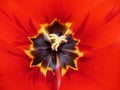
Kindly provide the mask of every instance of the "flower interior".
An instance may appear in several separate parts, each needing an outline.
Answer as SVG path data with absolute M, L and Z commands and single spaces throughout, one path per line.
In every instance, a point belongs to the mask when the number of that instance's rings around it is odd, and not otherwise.
M 72 31 L 73 30 L 70 30 L 71 23 L 68 22 L 64 23 L 59 22 L 61 21 L 55 20 L 52 23 L 48 24 L 42 24 L 40 29 L 38 30 L 38 34 L 32 37 L 29 37 L 29 39 L 31 42 L 30 48 L 29 50 L 25 50 L 25 53 L 32 59 L 30 65 L 31 69 L 33 67 L 39 67 L 41 72 L 46 76 L 47 71 L 49 70 L 55 73 L 57 66 L 58 62 L 60 66 L 61 68 L 61 72 L 63 76 L 69 68 L 76 70 L 78 70 L 77 63 L 78 59 L 83 56 L 83 54 L 79 49 L 77 45 L 81 41 L 75 38 L 74 39 L 74 35 Z

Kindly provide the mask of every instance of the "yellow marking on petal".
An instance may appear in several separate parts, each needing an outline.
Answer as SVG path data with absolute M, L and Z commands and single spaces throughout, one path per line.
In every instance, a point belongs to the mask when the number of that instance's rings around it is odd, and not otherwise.
M 34 56 L 31 55 L 31 51 L 29 50 L 24 50 L 25 53 L 32 59 L 34 59 Z
M 66 21 L 65 25 L 67 28 L 71 28 L 70 27 L 72 24 L 73 23 L 67 22 Z

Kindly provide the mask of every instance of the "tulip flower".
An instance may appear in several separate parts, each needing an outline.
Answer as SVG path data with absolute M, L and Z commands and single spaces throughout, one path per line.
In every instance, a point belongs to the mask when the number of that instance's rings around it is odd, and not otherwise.
M 120 0 L 0 0 L 0 62 L 0 90 L 119 90 L 120 88 Z

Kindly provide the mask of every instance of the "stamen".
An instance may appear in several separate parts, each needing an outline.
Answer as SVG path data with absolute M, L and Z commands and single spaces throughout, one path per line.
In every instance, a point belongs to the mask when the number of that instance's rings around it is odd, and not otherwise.
M 54 51 L 58 51 L 58 47 L 59 47 L 61 43 L 63 43 L 67 42 L 66 37 L 67 36 L 63 35 L 59 37 L 58 35 L 54 34 L 50 34 L 50 38 L 52 43 L 51 47 L 53 51 L 56 50 Z

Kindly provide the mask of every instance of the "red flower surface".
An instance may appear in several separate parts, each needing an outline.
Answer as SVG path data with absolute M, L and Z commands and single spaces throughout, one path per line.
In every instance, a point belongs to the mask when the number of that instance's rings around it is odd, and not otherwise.
M 69 68 L 65 75 L 61 77 L 61 86 L 57 90 L 115 90 L 120 90 L 120 1 L 118 0 L 0 0 L 0 90 L 56 90 L 57 87 L 56 80 L 56 76 L 49 70 L 46 77 L 41 73 L 39 67 L 30 68 L 31 59 L 23 50 L 30 50 L 31 41 L 27 38 L 35 36 L 40 28 L 40 25 L 45 23 L 50 24 L 55 18 L 63 23 L 70 22 L 72 23 L 72 26 L 69 28 L 74 32 L 74 37 L 82 41 L 78 45 L 79 49 L 84 52 L 84 56 L 80 58 L 77 63 L 78 69 L 77 71 Z

